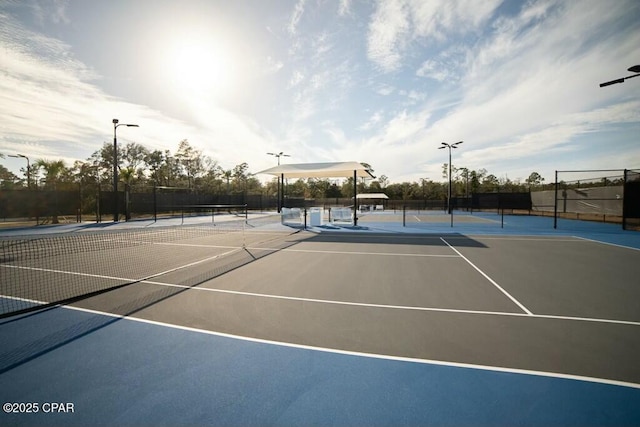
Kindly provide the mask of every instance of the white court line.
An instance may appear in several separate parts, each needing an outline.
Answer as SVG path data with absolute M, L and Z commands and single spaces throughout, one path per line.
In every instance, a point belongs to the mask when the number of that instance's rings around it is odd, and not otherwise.
M 621 325 L 640 326 L 640 321 L 629 321 L 621 320 L 570 316 L 535 314 L 530 315 L 523 313 L 492 311 L 411 306 L 366 303 L 298 297 L 230 290 L 226 289 L 197 287 L 149 280 L 139 280 L 93 275 L 97 277 L 118 280 L 122 280 L 159 286 L 186 289 L 201 292 L 209 292 L 251 297 L 323 304 L 373 308 L 399 310 L 479 315 L 532 318 L 573 321 Z M 3 298 L 41 304 L 47 304 L 47 302 L 5 295 L 0 295 Z M 89 274 L 69 272 L 65 274 L 73 274 L 87 276 Z M 62 271 L 51 271 L 64 274 Z
M 498 289 L 506 296 L 510 299 L 524 311 L 529 315 L 533 315 L 534 314 L 530 311 L 522 304 L 505 290 L 496 282 L 485 273 L 478 267 L 469 260 L 461 253 L 457 249 L 452 246 L 443 238 L 440 239 L 455 252 L 484 277 Z
M 584 241 L 591 242 L 611 246 L 638 251 L 640 251 L 640 249 L 633 247 L 617 244 L 601 241 L 582 237 L 578 236 L 571 236 Z
M 395 305 L 353 302 L 349 301 L 331 300 L 301 297 L 297 297 L 232 290 L 216 288 L 206 288 L 145 280 L 142 283 L 164 286 L 192 289 L 196 291 L 211 292 L 253 297 L 315 303 L 362 307 L 416 311 L 454 313 L 514 317 L 541 318 L 561 320 L 581 321 L 598 323 L 617 324 L 636 326 L 640 326 L 640 322 L 620 320 L 553 315 L 542 315 L 507 312 L 478 310 L 456 309 L 429 307 Z
M 418 222 L 422 222 L 418 216 L 416 215 L 414 215 L 414 217 Z
M 486 240 L 493 240 L 516 241 L 534 241 L 557 242 L 580 242 L 574 238 L 556 238 L 555 236 L 541 237 L 519 236 L 503 236 L 499 237 L 499 236 L 470 235 L 466 237 L 447 236 L 448 240 L 462 239 L 468 239 L 470 238 Z
M 314 253 L 319 254 L 323 253 L 328 254 L 351 255 L 361 255 L 384 256 L 414 257 L 430 257 L 453 258 L 457 258 L 457 255 L 443 254 L 424 254 L 402 253 L 395 253 L 375 252 L 353 251 L 344 251 L 322 250 L 289 249 L 288 248 L 282 249 L 276 248 L 254 247 L 247 247 L 248 250 L 261 250 L 279 252 L 285 252 Z
M 95 314 L 168 328 L 243 341 L 289 348 L 316 351 L 326 353 L 352 356 L 375 359 L 443 366 L 477 370 L 552 378 L 565 379 L 640 389 L 640 384 L 636 383 L 592 377 L 568 374 L 513 368 L 436 360 L 405 357 L 352 351 L 291 343 L 279 341 L 262 339 L 206 330 L 139 318 L 120 315 L 72 306 L 63 306 L 62 308 Z

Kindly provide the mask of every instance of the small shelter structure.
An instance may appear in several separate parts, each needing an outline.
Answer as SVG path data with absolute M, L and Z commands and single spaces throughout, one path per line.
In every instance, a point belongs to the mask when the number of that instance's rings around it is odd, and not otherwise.
M 388 200 L 389 198 L 386 194 L 382 193 L 359 193 L 361 194 L 357 194 L 357 199 L 366 201 L 370 203 L 375 203 L 384 200 Z M 375 204 L 374 207 L 375 209 Z
M 370 172 L 368 168 L 356 161 L 350 161 L 348 162 L 305 163 L 299 164 L 285 164 L 276 166 L 256 173 L 257 174 L 267 174 L 279 177 L 280 186 L 283 183 L 285 178 L 348 178 L 353 177 L 354 183 L 354 191 L 353 195 L 354 201 L 354 225 L 357 225 L 357 178 L 375 178 Z M 280 195 L 283 194 L 279 185 L 278 211 L 282 205 Z

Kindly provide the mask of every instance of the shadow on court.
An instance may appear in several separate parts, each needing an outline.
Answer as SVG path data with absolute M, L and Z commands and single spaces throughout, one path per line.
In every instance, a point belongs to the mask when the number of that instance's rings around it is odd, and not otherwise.
M 459 247 L 482 248 L 486 248 L 485 244 L 464 234 L 459 233 L 439 234 L 435 235 L 425 234 L 414 234 L 408 233 L 404 234 L 374 233 L 356 233 L 334 232 L 325 232 L 311 236 L 305 240 L 309 242 L 324 243 L 344 243 L 393 245 L 428 246 L 448 247 L 444 240 L 455 242 L 455 246 Z

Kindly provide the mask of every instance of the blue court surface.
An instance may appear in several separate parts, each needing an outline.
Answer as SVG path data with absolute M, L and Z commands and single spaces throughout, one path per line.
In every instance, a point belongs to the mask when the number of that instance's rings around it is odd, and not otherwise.
M 505 223 L 491 223 L 497 217 L 487 215 L 488 222 L 427 223 L 419 217 L 405 225 L 365 218 L 358 227 L 319 227 L 302 231 L 275 226 L 253 229 L 251 233 L 276 234 L 288 245 L 275 247 L 273 240 L 251 240 L 245 249 L 255 257 L 251 261 L 197 286 L 180 286 L 171 274 L 66 305 L 0 319 L 0 400 L 3 404 L 0 425 L 121 426 L 403 425 L 616 426 L 640 424 L 640 234 L 601 224 L 564 224 L 550 230 L 548 218 L 505 217 Z

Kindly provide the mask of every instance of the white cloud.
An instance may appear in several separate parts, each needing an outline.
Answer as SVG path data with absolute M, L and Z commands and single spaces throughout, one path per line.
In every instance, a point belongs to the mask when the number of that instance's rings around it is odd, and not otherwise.
M 276 73 L 282 69 L 284 65 L 283 62 L 275 59 L 270 56 L 268 56 L 265 61 L 266 63 L 262 70 L 262 72 L 267 73 Z
M 420 37 L 429 39 L 442 40 L 451 34 L 463 34 L 475 31 L 492 17 L 497 7 L 501 4 L 503 0 L 487 0 L 483 1 L 467 0 L 443 0 L 433 1 L 409 0 L 408 3 L 412 13 L 412 19 L 414 30 L 414 37 Z
M 397 69 L 401 66 L 401 53 L 405 40 L 406 34 L 409 30 L 409 11 L 405 3 L 401 0 L 379 0 L 376 10 L 369 24 L 368 47 L 368 58 L 379 65 L 385 71 L 393 71 Z
M 396 71 L 403 66 L 402 61 L 405 50 L 413 42 L 417 41 L 421 44 L 428 44 L 433 40 L 442 42 L 450 35 L 460 35 L 476 31 L 490 19 L 502 0 L 485 1 L 461 0 L 456 1 L 450 0 L 427 1 L 419 0 L 396 0 L 390 1 L 380 0 L 369 24 L 368 51 L 368 57 L 386 72 Z
M 291 88 L 298 86 L 304 79 L 304 74 L 299 70 L 295 70 L 293 73 L 288 85 L 290 89 Z
M 290 18 L 287 28 L 288 33 L 294 36 L 297 32 L 297 28 L 300 20 L 304 12 L 305 0 L 299 0 L 296 4 Z
M 416 72 L 416 75 L 423 77 L 428 77 L 436 80 L 440 82 L 451 79 L 452 72 L 443 68 L 440 65 L 437 61 L 430 59 L 425 61 Z
M 67 15 L 67 11 L 69 0 L 53 0 L 49 2 L 39 3 L 34 2 L 30 4 L 37 22 L 42 25 L 47 22 L 51 22 L 57 24 L 68 24 L 70 21 Z
M 377 110 L 379 111 L 374 112 L 368 120 L 362 125 L 358 128 L 361 130 L 367 131 L 371 129 L 376 125 L 382 121 L 383 117 L 383 111 L 381 110 Z
M 351 0 L 339 0 L 338 13 L 339 16 L 343 16 L 348 15 L 351 13 Z
M 409 141 L 415 135 L 423 131 L 430 114 L 426 110 L 418 113 L 409 113 L 405 110 L 394 117 L 388 122 L 383 134 L 381 137 L 385 144 L 390 145 Z
M 385 84 L 383 84 L 375 90 L 376 93 L 383 96 L 387 96 L 392 94 L 395 90 L 396 89 L 392 86 Z

